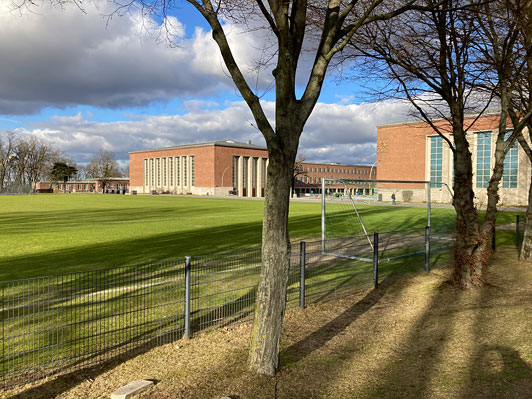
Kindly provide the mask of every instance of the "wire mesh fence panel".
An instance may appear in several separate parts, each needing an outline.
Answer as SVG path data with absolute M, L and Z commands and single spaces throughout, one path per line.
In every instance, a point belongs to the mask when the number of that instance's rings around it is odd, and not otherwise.
M 373 244 L 372 239 L 365 235 L 355 235 L 351 236 L 337 238 L 320 241 L 322 255 L 340 259 L 361 260 L 367 262 L 371 262 L 373 258 Z
M 431 252 L 436 252 L 442 250 L 446 250 L 454 247 L 455 239 L 456 241 L 455 224 L 448 224 L 446 225 L 440 225 L 431 227 L 430 243 L 431 245 Z
M 383 262 L 401 258 L 406 258 L 414 256 L 420 256 L 425 254 L 425 228 L 409 230 L 379 233 L 379 260 Z
M 287 303 L 287 308 L 299 305 L 300 285 L 300 262 L 301 258 L 300 247 L 300 242 L 292 243 L 290 261 L 290 265 L 288 281 L 287 293 L 286 297 Z
M 111 359 L 141 345 L 157 345 L 180 337 L 183 329 L 183 265 L 176 262 L 159 263 L 53 276 L 0 283 L 2 295 L 2 308 L 1 313 L 2 335 L 1 341 L 2 353 L 0 378 L 5 384 L 30 381 L 49 375 L 71 370 Z
M 44 376 L 69 371 L 108 360 L 146 348 L 180 339 L 185 332 L 186 264 L 190 266 L 190 329 L 192 333 L 222 327 L 249 319 L 254 310 L 261 265 L 261 250 L 257 249 L 242 252 L 190 258 L 180 260 L 78 273 L 67 274 L 0 283 L 1 296 L 1 340 L 0 381 L 6 385 L 34 380 Z M 338 298 L 373 286 L 373 245 L 365 234 L 306 243 L 303 255 L 299 243 L 292 244 L 286 299 L 288 307 Z M 379 234 L 379 275 L 381 280 L 395 274 L 418 270 L 424 266 L 425 228 Z M 431 252 L 447 255 L 454 241 L 454 226 L 439 226 L 431 230 Z M 300 302 L 301 288 L 304 281 L 304 301 Z M 302 275 L 302 261 L 305 268 Z
M 224 326 L 247 318 L 252 314 L 255 301 L 261 262 L 261 250 L 252 250 L 244 252 L 192 258 L 191 265 L 191 331 L 196 332 L 214 327 Z
M 426 229 L 417 229 L 413 230 L 401 231 L 382 233 L 379 234 L 379 282 L 391 277 L 395 277 L 412 272 L 417 272 L 424 270 L 426 249 L 425 243 L 426 233 Z
M 307 303 L 317 302 L 329 300 L 360 290 L 371 287 L 373 279 L 373 268 L 371 262 L 357 260 L 352 256 L 360 245 L 357 241 L 366 239 L 358 236 L 350 239 L 346 238 L 312 242 L 307 243 L 305 279 L 306 283 L 305 292 L 305 298 Z

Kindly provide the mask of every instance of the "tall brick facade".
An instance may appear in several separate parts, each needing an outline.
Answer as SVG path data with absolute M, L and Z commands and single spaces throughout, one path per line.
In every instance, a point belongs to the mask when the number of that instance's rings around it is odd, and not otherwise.
M 431 199 L 435 202 L 450 203 L 453 180 L 453 157 L 451 149 L 445 141 L 437 138 L 437 133 L 425 122 L 404 122 L 395 124 L 378 126 L 377 139 L 377 180 L 389 180 L 430 181 L 436 183 L 431 185 Z M 467 135 L 473 157 L 474 189 L 476 201 L 480 205 L 485 204 L 487 197 L 484 185 L 484 176 L 490 175 L 493 168 L 495 143 L 498 130 L 499 114 L 489 114 L 476 119 L 472 116 L 465 119 L 465 125 L 470 126 Z M 505 183 L 501 182 L 500 195 L 502 204 L 526 204 L 530 179 L 530 164 L 526 155 L 516 143 L 516 147 L 507 158 L 508 166 L 505 166 Z M 393 192 L 400 201 L 403 191 L 411 191 L 414 196 L 412 200 L 419 202 L 426 201 L 427 194 L 424 185 L 416 184 L 378 183 L 378 191 L 385 198 L 389 198 Z M 436 121 L 437 126 L 443 130 L 450 132 L 449 124 L 444 121 Z M 452 137 L 450 133 L 445 136 L 452 142 Z
M 130 152 L 130 178 L 131 190 L 140 193 L 164 193 L 210 195 L 224 195 L 233 194 L 241 196 L 256 197 L 262 196 L 266 177 L 267 153 L 266 148 L 248 143 L 238 143 L 229 140 L 186 145 L 153 150 Z

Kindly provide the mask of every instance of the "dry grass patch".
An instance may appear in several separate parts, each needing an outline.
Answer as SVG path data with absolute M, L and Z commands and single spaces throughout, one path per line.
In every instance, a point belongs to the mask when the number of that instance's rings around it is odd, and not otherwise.
M 246 360 L 250 326 L 243 325 L 230 329 L 200 335 L 189 341 L 184 340 L 155 349 L 107 370 L 74 375 L 71 381 L 45 382 L 40 389 L 25 388 L 16 392 L 6 392 L 3 397 L 13 396 L 22 399 L 52 398 L 107 398 L 112 391 L 135 379 L 154 379 L 157 383 L 153 388 L 137 397 L 158 399 L 169 398 L 205 399 L 229 396 L 236 398 L 468 398 L 530 398 L 532 394 L 532 282 L 532 266 L 518 261 L 515 249 L 501 248 L 494 257 L 488 276 L 491 286 L 485 289 L 464 291 L 447 284 L 448 273 L 444 270 L 404 277 L 398 280 L 384 282 L 379 290 L 363 292 L 337 301 L 310 306 L 305 310 L 293 309 L 286 314 L 281 356 L 283 368 L 277 378 L 259 378 L 247 373 Z

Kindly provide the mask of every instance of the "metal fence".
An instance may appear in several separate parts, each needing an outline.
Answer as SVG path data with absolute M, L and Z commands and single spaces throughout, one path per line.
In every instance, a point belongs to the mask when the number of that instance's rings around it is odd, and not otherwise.
M 25 383 L 47 376 L 74 370 L 126 356 L 206 330 L 229 325 L 249 318 L 253 311 L 261 261 L 260 249 L 250 251 L 199 257 L 187 257 L 179 260 L 13 281 L 0 282 L 1 299 L 0 380 L 4 386 Z M 448 248 L 452 241 L 452 234 L 441 232 L 432 234 L 428 228 L 408 231 L 374 234 L 372 243 L 364 236 L 294 244 L 292 251 L 287 296 L 287 306 L 304 306 L 308 303 L 324 301 L 377 285 L 380 280 L 395 273 L 427 267 L 431 251 Z M 421 261 L 404 260 L 420 254 Z

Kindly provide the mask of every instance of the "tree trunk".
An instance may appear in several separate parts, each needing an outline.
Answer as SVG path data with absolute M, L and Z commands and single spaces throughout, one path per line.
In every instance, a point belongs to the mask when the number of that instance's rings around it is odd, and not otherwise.
M 453 205 L 456 211 L 456 241 L 454 251 L 453 274 L 453 280 L 456 285 L 465 288 L 484 285 L 484 267 L 492 250 L 486 243 L 490 241 L 481 232 L 477 211 L 474 204 L 472 157 L 464 131 L 458 131 L 453 135 L 457 146 L 454 155 L 455 175 Z M 463 124 L 458 119 L 455 123 L 459 130 Z
M 529 188 L 528 201 L 528 205 L 526 213 L 526 218 L 523 241 L 521 245 L 520 258 L 522 260 L 528 261 L 532 261 L 532 174 Z
M 481 232 L 478 220 L 478 215 L 473 203 L 473 194 L 472 190 L 467 188 L 473 186 L 461 185 L 455 184 L 455 190 L 453 202 L 457 214 L 456 223 L 456 241 L 454 255 L 454 260 L 453 281 L 459 286 L 465 288 L 484 285 L 484 267 L 491 253 L 491 249 L 489 245 L 490 238 Z
M 248 360 L 250 369 L 255 373 L 274 376 L 280 367 L 279 354 L 282 325 L 286 304 L 286 296 L 290 263 L 290 244 L 288 230 L 289 197 L 295 156 L 283 154 L 279 151 L 269 151 L 269 163 L 267 175 L 263 228 L 262 249 L 262 265 L 256 301 L 250 351 Z

